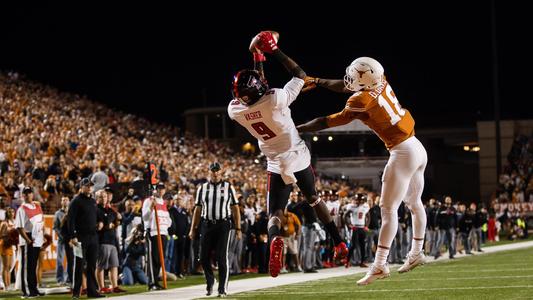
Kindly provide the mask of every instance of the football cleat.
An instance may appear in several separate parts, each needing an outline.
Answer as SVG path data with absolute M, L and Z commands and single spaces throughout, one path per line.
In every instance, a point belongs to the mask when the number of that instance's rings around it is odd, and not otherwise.
M 398 269 L 399 273 L 404 273 L 409 271 L 420 265 L 424 265 L 426 261 L 425 256 L 422 252 L 419 252 L 418 255 L 413 255 L 410 253 L 408 253 L 407 258 L 404 264 Z
M 272 277 L 277 277 L 279 274 L 282 268 L 282 257 L 284 245 L 283 238 L 279 236 L 277 236 L 272 239 L 270 247 L 269 271 Z
M 357 285 L 367 285 L 375 281 L 376 280 L 386 278 L 390 276 L 390 271 L 388 265 L 380 266 L 373 264 L 370 269 L 364 277 L 358 281 L 357 280 Z
M 343 260 L 347 255 L 349 251 L 348 248 L 344 242 L 340 242 L 339 244 L 334 247 L 334 255 L 333 259 L 335 260 L 340 259 L 338 260 Z

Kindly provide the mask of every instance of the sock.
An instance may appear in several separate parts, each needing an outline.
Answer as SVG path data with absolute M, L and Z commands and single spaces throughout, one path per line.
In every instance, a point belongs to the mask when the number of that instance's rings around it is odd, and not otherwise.
M 332 220 L 331 222 L 325 225 L 325 227 L 327 231 L 331 236 L 334 242 L 335 246 L 339 244 L 342 240 L 340 236 L 336 226 L 334 222 Z
M 280 228 L 278 226 L 274 225 L 275 226 L 271 226 L 268 230 L 269 241 L 271 242 L 274 237 L 280 235 Z
M 386 265 L 386 264 L 390 249 L 379 246 L 378 245 L 376 253 L 374 264 L 379 265 L 377 266 L 382 266 Z
M 412 246 L 410 252 L 413 256 L 415 256 L 419 254 L 422 250 L 424 242 L 424 239 L 413 238 L 412 241 Z

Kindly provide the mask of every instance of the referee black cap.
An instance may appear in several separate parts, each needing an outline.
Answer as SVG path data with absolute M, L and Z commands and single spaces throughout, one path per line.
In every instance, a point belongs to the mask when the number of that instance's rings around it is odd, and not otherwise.
M 209 170 L 213 172 L 216 172 L 220 170 L 221 168 L 220 164 L 218 162 L 214 162 L 209 166 Z

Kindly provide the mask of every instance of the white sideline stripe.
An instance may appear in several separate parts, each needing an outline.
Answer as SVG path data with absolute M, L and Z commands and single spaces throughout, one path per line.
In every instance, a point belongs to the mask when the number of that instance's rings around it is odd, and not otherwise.
M 402 289 L 368 289 L 370 290 L 357 289 L 335 290 L 334 293 L 363 293 L 386 292 L 413 292 L 432 291 L 455 290 L 468 290 L 491 289 L 505 289 L 528 288 L 533 288 L 533 285 L 514 285 L 512 286 L 488 286 L 466 287 L 454 287 L 432 288 L 424 288 Z M 290 292 L 282 290 L 275 291 L 271 290 L 266 291 L 256 291 L 255 293 L 264 295 L 289 294 L 293 295 L 304 294 L 308 295 L 311 294 L 331 294 L 333 291 L 306 291 Z M 237 297 L 238 299 L 239 295 L 233 295 L 232 297 Z M 243 297 L 248 297 L 251 295 L 243 295 Z
M 342 267 L 319 270 L 319 273 L 295 273 L 283 274 L 276 278 L 266 277 L 262 277 L 229 281 L 229 287 L 228 292 L 230 297 L 239 297 L 238 293 L 254 291 L 262 289 L 318 280 L 364 273 L 368 271 L 368 268 L 353 267 L 348 269 Z M 201 284 L 187 287 L 165 290 L 114 297 L 113 300 L 119 300 L 174 299 L 186 300 L 205 297 L 205 284 Z M 494 246 L 483 248 L 484 252 L 476 256 L 504 251 L 521 249 L 533 247 L 533 241 L 528 241 L 498 246 Z M 427 263 L 442 262 L 450 261 L 446 258 L 441 258 L 436 261 L 429 256 Z M 354 288 L 350 288 L 349 293 L 373 291 L 375 290 L 361 290 Z M 468 256 L 465 254 L 457 254 L 456 259 Z M 533 286 L 528 285 L 526 286 L 515 286 L 512 288 L 524 287 L 529 288 Z M 213 293 L 212 297 L 216 297 L 218 293 Z M 302 291 L 294 294 L 304 294 Z M 493 289 L 496 287 L 492 286 L 487 288 Z M 460 288 L 449 288 L 452 289 L 462 289 Z M 398 290 L 387 290 L 390 291 L 400 291 Z M 511 288 L 510 286 L 501 288 Z M 468 289 L 474 289 L 469 287 Z
M 408 282 L 409 281 L 440 281 L 444 280 L 455 281 L 474 280 L 485 279 L 510 279 L 525 278 L 529 278 L 533 277 L 533 275 L 513 275 L 509 276 L 498 276 L 468 277 L 444 278 L 437 278 L 433 279 L 423 278 L 409 278 Z M 404 281 L 406 280 L 388 279 L 387 282 L 392 281 Z
M 524 271 L 529 271 L 533 270 L 533 268 L 512 268 L 510 269 L 493 269 L 473 270 L 452 270 L 432 271 L 428 271 L 424 273 L 427 274 L 431 274 L 450 273 L 468 273 L 489 272 L 503 272 Z

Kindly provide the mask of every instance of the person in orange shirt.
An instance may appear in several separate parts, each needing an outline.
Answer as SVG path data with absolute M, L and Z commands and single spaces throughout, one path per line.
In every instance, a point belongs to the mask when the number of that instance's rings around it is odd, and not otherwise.
M 291 212 L 289 212 L 287 207 L 284 208 L 284 214 L 286 222 L 283 228 L 282 232 L 284 240 L 284 251 L 285 257 L 287 254 L 291 255 L 291 261 L 295 264 L 294 268 L 299 272 L 303 271 L 300 266 L 299 255 L 299 247 L 298 242 L 301 231 L 302 226 L 300 221 L 297 215 Z M 281 272 L 282 273 L 286 273 L 284 265 Z
M 352 93 L 342 111 L 328 116 L 320 117 L 301 125 L 297 126 L 298 132 L 311 132 L 347 124 L 356 119 L 360 120 L 373 130 L 376 134 L 385 144 L 390 153 L 390 157 L 384 170 L 382 179 L 381 204 L 382 226 L 380 231 L 378 247 L 375 260 L 370 270 L 357 284 L 366 285 L 376 280 L 390 276 L 390 271 L 386 262 L 392 242 L 397 231 L 398 223 L 397 211 L 402 200 L 407 204 L 412 214 L 413 230 L 413 237 L 412 246 L 405 264 L 399 269 L 400 273 L 406 272 L 425 262 L 425 257 L 422 251 L 426 224 L 426 215 L 421 199 L 424 183 L 424 172 L 427 162 L 427 154 L 425 148 L 415 136 L 414 126 L 415 122 L 409 111 L 401 107 L 390 85 L 384 75 L 384 70 L 381 64 L 374 59 L 367 57 L 360 57 L 353 61 L 347 68 L 344 80 L 335 80 L 309 77 L 305 78 L 307 90 L 319 86 L 338 92 Z

